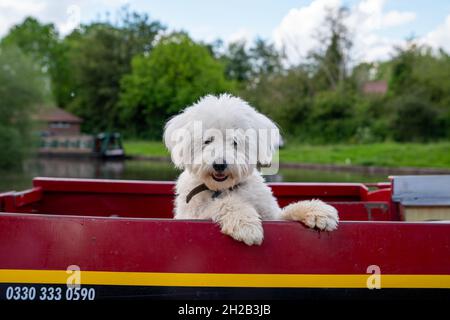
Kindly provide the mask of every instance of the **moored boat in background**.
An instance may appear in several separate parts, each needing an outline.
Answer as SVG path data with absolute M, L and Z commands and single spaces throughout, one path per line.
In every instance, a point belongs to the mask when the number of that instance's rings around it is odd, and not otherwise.
M 125 154 L 120 133 L 115 132 L 111 133 L 105 133 L 107 132 L 94 135 L 89 135 L 83 134 L 71 136 L 72 135 L 54 136 L 42 136 L 40 139 L 40 145 L 37 153 L 41 156 L 66 157 L 86 157 L 109 158 L 121 158 L 125 157 Z

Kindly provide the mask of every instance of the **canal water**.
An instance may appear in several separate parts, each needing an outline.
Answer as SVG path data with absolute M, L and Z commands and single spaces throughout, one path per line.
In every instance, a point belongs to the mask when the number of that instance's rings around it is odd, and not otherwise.
M 46 158 L 38 158 L 26 161 L 23 165 L 22 169 L 17 169 L 9 171 L 0 171 L 0 192 L 14 190 L 19 191 L 31 187 L 33 178 L 38 176 L 47 177 L 84 178 L 113 179 L 142 180 L 153 180 L 172 181 L 176 179 L 180 172 L 174 168 L 170 162 L 158 161 L 131 160 L 115 161 L 103 161 L 91 159 L 68 159 Z M 265 177 L 268 181 L 303 182 L 378 182 L 387 181 L 387 176 L 361 173 L 318 170 L 292 169 L 283 169 L 282 167 L 277 175 Z

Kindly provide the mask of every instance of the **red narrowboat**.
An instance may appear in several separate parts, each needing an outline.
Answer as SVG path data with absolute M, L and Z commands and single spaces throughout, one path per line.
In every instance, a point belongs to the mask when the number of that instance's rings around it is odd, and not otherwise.
M 309 229 L 297 222 L 273 221 L 264 222 L 265 239 L 261 246 L 248 246 L 220 233 L 218 226 L 209 221 L 171 219 L 175 184 L 171 182 L 35 178 L 31 189 L 20 192 L 0 193 L 0 300 L 82 300 L 142 298 L 159 299 L 402 299 L 409 297 L 450 300 L 450 267 L 449 176 L 430 177 L 394 177 L 388 182 L 368 186 L 358 183 L 270 183 L 280 205 L 303 199 L 319 198 L 336 207 L 340 213 L 341 223 L 337 231 L 325 232 Z

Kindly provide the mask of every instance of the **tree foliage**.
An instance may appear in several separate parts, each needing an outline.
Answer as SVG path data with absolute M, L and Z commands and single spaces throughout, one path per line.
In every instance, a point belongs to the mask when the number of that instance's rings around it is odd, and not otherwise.
M 335 89 L 342 85 L 347 78 L 348 74 L 350 55 L 350 50 L 352 46 L 351 36 L 345 22 L 348 13 L 348 9 L 344 7 L 334 9 L 328 9 L 321 29 L 319 29 L 316 35 L 319 45 L 309 53 L 309 58 L 311 62 L 311 67 L 313 71 L 313 81 L 319 90 Z
M 44 73 L 51 69 L 54 59 L 54 51 L 58 41 L 58 34 L 53 24 L 43 24 L 34 18 L 32 17 L 28 17 L 20 24 L 13 26 L 7 35 L 3 38 L 1 42 L 3 46 L 13 45 L 18 47 L 32 59 L 40 69 Z
M 169 117 L 206 94 L 216 94 L 232 90 L 232 83 L 225 79 L 223 65 L 212 56 L 207 48 L 192 41 L 186 34 L 177 33 L 161 39 L 153 50 L 148 56 L 142 55 L 136 56 L 133 60 L 131 74 L 124 77 L 121 83 L 120 111 L 123 123 L 134 123 L 135 135 L 157 138 L 161 135 L 163 124 Z
M 434 106 L 426 99 L 412 95 L 407 95 L 405 96 L 401 96 L 395 99 L 393 105 L 395 109 L 391 130 L 395 140 L 403 142 L 407 141 L 424 142 L 436 139 L 440 136 L 441 125 L 440 127 L 438 113 Z
M 32 17 L 26 17 L 22 23 L 12 27 L 10 31 L 1 41 L 1 47 L 14 47 L 20 50 L 22 55 L 25 54 L 33 63 L 32 67 L 40 74 L 42 79 L 46 82 L 46 99 L 50 100 L 57 83 L 57 76 L 60 69 L 57 64 L 58 58 L 58 34 L 53 24 L 43 24 Z
M 34 61 L 23 53 L 18 47 L 2 45 L 0 48 L 0 134 L 0 168 L 13 166 L 19 164 L 25 153 L 27 148 L 31 146 L 31 117 L 35 106 L 44 100 L 45 86 L 45 82 Z
M 125 12 L 120 23 L 116 25 L 109 23 L 98 23 L 85 26 L 68 36 L 65 40 L 68 51 L 67 55 L 72 75 L 68 80 L 71 89 L 68 109 L 85 119 L 84 129 L 88 131 L 96 131 L 116 129 L 120 127 L 120 115 L 118 109 L 118 103 L 120 88 L 120 84 L 122 77 L 130 72 L 132 58 L 139 54 L 149 54 L 153 47 L 156 37 L 163 27 L 159 22 L 153 22 L 149 20 L 148 16 Z
M 242 40 L 229 43 L 225 53 L 220 56 L 225 65 L 225 74 L 228 79 L 236 81 L 241 84 L 245 84 L 253 82 L 261 77 L 280 73 L 283 69 L 282 64 L 283 55 L 277 51 L 274 45 L 258 37 L 253 44 L 249 46 L 245 40 Z
M 351 55 L 351 35 L 345 25 L 346 9 L 330 10 L 317 35 L 319 46 L 310 53 L 308 62 L 283 71 L 274 76 L 262 78 L 251 86 L 245 87 L 240 93 L 277 121 L 289 136 L 302 141 L 320 143 L 348 142 L 357 143 L 391 140 L 404 141 L 425 141 L 446 139 L 450 138 L 450 56 L 442 50 L 438 52 L 411 42 L 406 47 L 398 48 L 391 60 L 380 63 L 362 63 L 350 69 Z M 363 84 L 372 80 L 386 80 L 390 87 L 387 95 L 368 95 L 363 92 Z

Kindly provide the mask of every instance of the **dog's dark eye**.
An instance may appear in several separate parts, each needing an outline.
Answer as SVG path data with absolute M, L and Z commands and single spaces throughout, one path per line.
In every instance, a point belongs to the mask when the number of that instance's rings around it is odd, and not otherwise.
M 204 141 L 204 145 L 208 145 L 209 144 L 213 141 L 213 137 L 209 138 L 208 139 Z

